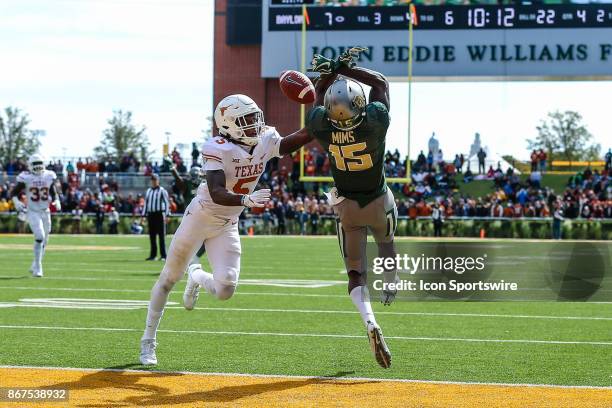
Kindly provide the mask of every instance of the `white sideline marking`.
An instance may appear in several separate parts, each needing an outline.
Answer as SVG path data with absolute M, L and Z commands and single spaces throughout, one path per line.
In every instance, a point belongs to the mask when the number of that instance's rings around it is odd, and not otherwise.
M 340 280 L 303 279 L 302 279 L 240 279 L 240 285 L 261 286 L 286 287 L 303 288 L 320 288 L 343 284 L 346 284 L 346 281 Z M 114 282 L 123 281 L 137 281 L 154 282 L 157 278 L 157 276 L 152 276 L 149 278 L 109 278 L 87 277 L 44 277 L 45 280 L 91 281 L 110 281 Z M 0 278 L 20 278 L 13 276 L 0 276 Z
M 79 309 L 112 310 L 136 310 L 148 307 L 149 300 L 131 300 L 109 299 L 94 299 L 72 298 L 25 298 L 13 303 L 7 302 L 0 302 L 0 308 L 17 307 L 44 308 Z M 176 302 L 168 302 L 169 307 L 175 308 Z
M 53 370 L 104 372 L 159 374 L 178 374 L 204 376 L 230 376 L 281 379 L 291 378 L 292 379 L 313 379 L 332 380 L 341 382 L 354 381 L 398 382 L 407 383 L 454 385 L 496 386 L 519 387 L 536 387 L 549 388 L 572 389 L 612 389 L 612 386 L 561 385 L 553 384 L 506 383 L 465 382 L 459 381 L 446 381 L 426 380 L 404 379 L 382 378 L 354 377 L 303 376 L 297 375 L 267 374 L 228 373 L 218 372 L 209 372 L 169 371 L 101 368 L 56 367 L 48 366 L 29 366 L 0 365 L 0 369 L 30 369 Z
M 592 320 L 611 321 L 612 317 L 580 316 L 527 315 L 493 314 L 461 313 L 431 312 L 401 312 L 377 311 L 376 314 L 386 315 L 433 316 L 477 317 L 521 318 L 544 319 L 569 320 Z M 358 311 L 334 310 L 289 309 L 251 308 L 234 308 L 226 307 L 222 308 L 198 307 L 197 310 L 220 311 L 275 312 L 286 313 L 290 312 L 299 313 L 319 313 L 342 314 L 358 314 Z M 29 287 L 22 287 L 0 286 L 0 289 L 34 290 L 67 291 L 98 291 L 128 293 L 150 293 L 150 290 L 125 289 L 72 288 L 51 288 Z M 235 292 L 239 295 L 278 295 L 278 293 L 263 293 Z M 346 298 L 348 296 L 340 295 L 311 295 L 314 296 L 330 296 L 342 298 Z M 280 295 L 293 296 L 307 296 L 302 294 L 285 293 Z M 170 306 L 165 308 L 172 309 L 182 309 L 182 306 L 174 307 Z M 169 295 L 182 295 L 177 291 L 173 291 Z M 25 304 L 20 306 L 25 307 L 29 306 Z M 174 302 L 168 302 L 169 305 Z
M 468 342 L 513 343 L 538 344 L 579 345 L 593 345 L 612 346 L 612 342 L 594 341 L 568 341 L 546 340 L 510 339 L 484 339 L 462 338 L 426 337 L 386 336 L 386 339 L 418 341 L 445 341 Z M 263 336 L 294 337 L 338 338 L 348 338 L 363 339 L 365 335 L 333 334 L 311 333 L 295 333 L 261 332 L 227 331 L 174 330 L 167 329 L 161 329 L 157 332 L 164 333 L 176 333 L 222 335 L 240 335 Z M 142 329 L 122 328 L 82 327 L 66 327 L 56 326 L 0 325 L 0 328 L 13 329 L 65 330 L 88 331 L 103 331 L 142 332 Z

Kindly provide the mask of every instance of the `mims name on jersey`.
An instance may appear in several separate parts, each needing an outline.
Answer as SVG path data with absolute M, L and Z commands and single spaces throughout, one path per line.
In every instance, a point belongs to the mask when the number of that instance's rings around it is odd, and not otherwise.
M 332 143 L 337 144 L 349 143 L 353 143 L 355 142 L 355 138 L 353 132 L 354 131 L 348 131 L 346 132 L 333 132 L 331 133 Z

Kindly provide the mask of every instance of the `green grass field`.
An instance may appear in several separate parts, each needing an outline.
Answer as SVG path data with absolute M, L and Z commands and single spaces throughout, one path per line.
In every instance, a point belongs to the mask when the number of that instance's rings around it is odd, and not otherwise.
M 391 307 L 373 306 L 394 358 L 390 370 L 382 370 L 372 358 L 363 326 L 346 293 L 345 277 L 335 238 L 256 237 L 243 239 L 241 282 L 235 297 L 222 303 L 202 294 L 196 310 L 188 313 L 181 304 L 185 279 L 176 286 L 160 327 L 157 370 L 411 379 L 467 382 L 612 386 L 612 303 L 495 302 L 395 302 Z M 27 272 L 32 258 L 32 236 L 0 236 L 0 365 L 99 368 L 142 368 L 138 363 L 139 346 L 150 290 L 162 267 L 162 262 L 145 262 L 149 238 L 128 236 L 53 236 L 44 260 L 45 278 L 35 279 Z M 529 269 L 530 257 L 540 255 L 538 242 L 514 242 L 511 246 L 517 265 Z

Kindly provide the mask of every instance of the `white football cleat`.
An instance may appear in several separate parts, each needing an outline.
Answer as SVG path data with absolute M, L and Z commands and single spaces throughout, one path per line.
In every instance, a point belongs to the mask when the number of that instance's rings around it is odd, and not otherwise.
M 32 269 L 32 276 L 35 277 L 43 277 L 43 270 L 41 265 L 37 265 L 39 266 L 34 266 Z
M 379 365 L 384 368 L 389 368 L 391 365 L 391 354 L 385 342 L 381 329 L 378 325 L 368 321 L 367 324 L 367 332 L 371 349 L 374 356 Z
M 200 286 L 192 277 L 192 272 L 197 269 L 201 269 L 201 264 L 193 264 L 188 267 L 188 278 L 186 286 L 184 292 L 183 296 L 183 300 L 184 306 L 186 310 L 193 310 L 199 296 Z
M 141 344 L 140 361 L 142 365 L 156 365 L 157 363 L 156 353 L 155 352 L 157 344 L 154 339 L 142 339 Z

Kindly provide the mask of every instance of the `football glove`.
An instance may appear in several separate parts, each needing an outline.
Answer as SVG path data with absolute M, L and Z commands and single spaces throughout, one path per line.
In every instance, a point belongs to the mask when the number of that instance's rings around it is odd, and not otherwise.
M 312 72 L 317 72 L 323 75 L 327 75 L 332 74 L 336 71 L 339 66 L 337 61 L 330 59 L 318 54 L 315 54 L 311 63 L 311 68 L 307 69 L 307 71 Z
M 338 58 L 337 62 L 338 66 L 345 66 L 351 68 L 356 65 L 355 60 L 358 59 L 361 52 L 368 50 L 368 47 L 351 47 L 351 48 L 343 52 Z
M 163 157 L 163 161 L 166 165 L 167 163 L 168 168 L 172 170 L 175 166 L 174 162 L 171 155 L 169 154 L 168 154 Z
M 17 196 L 15 196 L 12 198 L 14 206 L 16 212 L 20 213 L 25 211 L 26 210 L 26 206 L 19 200 Z
M 381 292 L 381 302 L 385 306 L 389 306 L 395 300 L 397 293 L 397 289 L 391 290 L 386 289 Z M 396 271 L 386 271 L 384 277 L 384 283 L 389 283 L 394 282 L 396 285 L 400 283 L 400 279 Z
M 61 203 L 59 199 L 56 199 L 53 203 L 55 208 L 58 213 L 62 211 L 62 208 Z
M 271 189 L 261 189 L 256 191 L 249 195 L 246 194 L 242 196 L 241 202 L 243 206 L 250 208 L 257 207 L 264 207 L 266 203 L 270 200 L 271 194 Z

